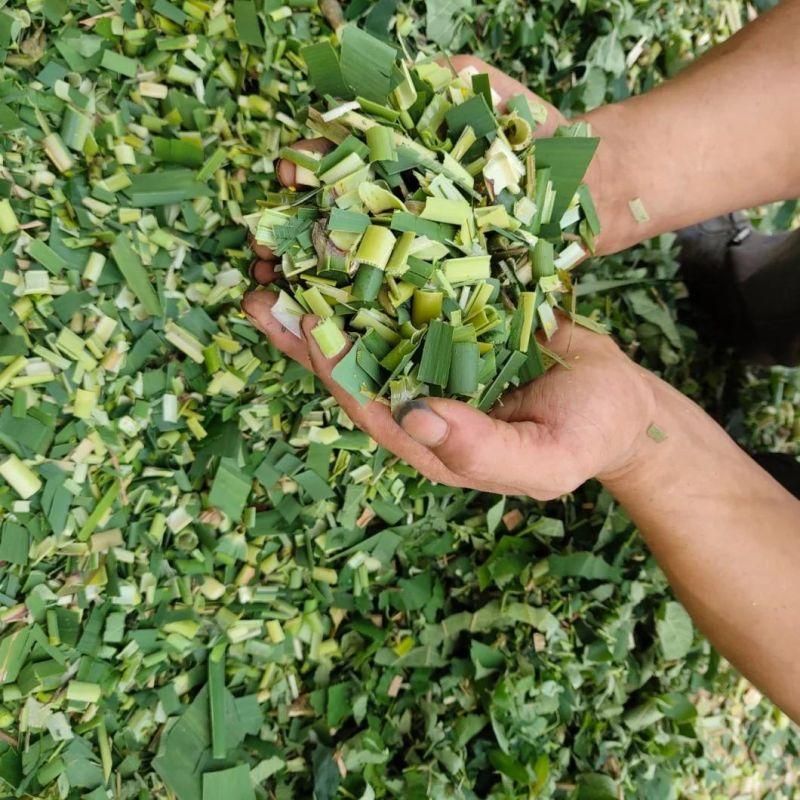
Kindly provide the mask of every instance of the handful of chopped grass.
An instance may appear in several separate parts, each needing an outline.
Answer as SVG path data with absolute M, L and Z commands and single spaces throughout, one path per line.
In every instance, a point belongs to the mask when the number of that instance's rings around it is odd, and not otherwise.
M 362 402 L 388 395 L 392 406 L 420 395 L 457 396 L 485 411 L 510 384 L 535 379 L 554 361 L 533 335 L 540 328 L 549 340 L 557 324 L 553 309 L 572 288 L 569 271 L 592 249 L 600 228 L 587 186 L 581 182 L 598 144 L 583 123 L 560 128 L 552 138 L 533 139 L 547 111 L 520 95 L 511 99 L 505 112 L 494 107 L 486 75 L 459 72 L 428 61 L 409 62 L 392 47 L 354 26 L 343 29 L 339 50 L 327 41 L 312 45 L 302 51 L 315 92 L 304 118 L 309 133 L 332 141 L 333 149 L 324 156 L 284 148 L 280 155 L 296 164 L 298 184 L 311 189 L 288 203 L 285 195 L 265 201 L 265 210 L 247 218 L 257 243 L 273 248 L 286 279 L 273 312 L 286 328 L 300 336 L 299 319 L 308 312 L 321 318 L 313 335 L 326 357 L 336 356 L 346 345 L 344 330 L 355 337 L 353 351 L 334 369 L 334 378 Z

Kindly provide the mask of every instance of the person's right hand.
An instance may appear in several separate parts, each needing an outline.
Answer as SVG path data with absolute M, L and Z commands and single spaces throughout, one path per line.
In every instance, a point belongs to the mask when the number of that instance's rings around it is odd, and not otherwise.
M 596 241 L 595 255 L 609 254 L 631 243 L 630 236 L 625 242 L 620 241 L 622 222 L 618 212 L 610 213 L 607 208 L 620 206 L 618 200 L 612 200 L 610 188 L 603 178 L 603 174 L 615 174 L 618 168 L 609 166 L 614 159 L 615 149 L 608 143 L 603 141 L 602 132 L 594 130 L 601 140 L 597 153 L 591 163 L 585 177 L 599 214 L 601 225 L 601 232 Z M 468 69 L 489 75 L 490 85 L 499 98 L 499 106 L 502 111 L 509 98 L 522 94 L 547 110 L 546 120 L 538 126 L 534 133 L 535 138 L 544 138 L 552 136 L 558 127 L 569 123 L 568 119 L 554 106 L 541 98 L 517 80 L 479 58 L 471 55 L 455 55 L 447 61 L 458 72 Z M 294 164 L 282 159 L 278 164 L 277 173 L 279 181 L 288 188 L 304 188 L 296 186 Z M 293 146 L 299 149 L 322 152 L 326 152 L 333 146 L 323 138 L 297 141 Z M 267 263 L 274 260 L 269 248 L 257 245 L 252 248 L 258 257 Z M 272 275 L 269 267 L 259 266 L 266 280 L 271 280 Z M 625 213 L 630 216 L 626 208 Z
M 554 106 L 541 98 L 518 81 L 477 57 L 469 55 L 457 55 L 448 59 L 448 63 L 458 72 L 467 69 L 488 74 L 492 88 L 499 98 L 499 106 L 502 110 L 509 99 L 520 94 L 527 96 L 531 101 L 547 109 L 547 118 L 535 131 L 535 138 L 551 137 L 559 126 L 568 124 L 567 118 Z M 256 266 L 253 277 L 261 283 L 267 283 L 275 276 L 272 267 L 274 256 L 268 247 L 251 243 L 251 247 L 262 263 Z M 276 171 L 279 182 L 285 187 L 293 189 L 302 188 L 296 185 L 295 165 L 282 158 L 277 165 Z M 324 138 L 300 140 L 293 145 L 296 149 L 326 153 L 333 145 Z M 590 182 L 590 188 L 595 191 Z

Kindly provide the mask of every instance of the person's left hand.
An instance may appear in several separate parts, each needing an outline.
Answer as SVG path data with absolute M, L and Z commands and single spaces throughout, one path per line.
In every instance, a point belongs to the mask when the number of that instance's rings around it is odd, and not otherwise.
M 647 442 L 646 432 L 654 416 L 654 377 L 628 359 L 610 337 L 572 326 L 566 318 L 547 346 L 562 357 L 569 367 L 555 366 L 542 377 L 507 394 L 490 414 L 484 414 L 463 402 L 441 398 L 418 398 L 399 408 L 394 419 L 387 404 L 376 400 L 363 405 L 337 384 L 330 374 L 347 349 L 332 359 L 325 359 L 310 332 L 318 320 L 311 315 L 303 318 L 303 339 L 284 328 L 270 313 L 278 295 L 268 291 L 255 291 L 246 296 L 243 307 L 251 321 L 275 346 L 316 374 L 352 420 L 382 445 L 435 482 L 505 494 L 525 494 L 540 500 L 553 499 L 571 491 L 593 476 L 608 480 L 635 468 Z

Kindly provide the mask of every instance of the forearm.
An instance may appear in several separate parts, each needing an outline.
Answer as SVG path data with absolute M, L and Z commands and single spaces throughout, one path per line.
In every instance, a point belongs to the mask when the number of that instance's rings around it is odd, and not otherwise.
M 653 380 L 657 411 L 654 421 L 668 438 L 644 442 L 634 464 L 603 481 L 626 508 L 690 614 L 719 651 L 789 714 L 800 721 L 800 697 L 796 691 L 800 676 L 800 625 L 796 624 L 800 608 L 800 503 L 747 456 L 699 407 L 658 379 Z
M 602 141 L 590 177 L 605 230 L 600 242 L 602 253 L 613 252 L 654 235 L 708 219 L 718 214 L 800 195 L 800 160 L 797 156 L 800 137 L 800 47 L 800 0 L 786 0 L 706 55 L 674 79 L 644 95 L 598 109 L 586 115 Z M 634 220 L 627 203 L 639 196 L 651 219 L 643 224 Z

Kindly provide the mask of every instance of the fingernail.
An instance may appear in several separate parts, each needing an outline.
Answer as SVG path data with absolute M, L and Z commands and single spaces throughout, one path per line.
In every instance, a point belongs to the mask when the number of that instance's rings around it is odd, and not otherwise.
M 449 432 L 448 422 L 431 409 L 427 402 L 417 399 L 403 404 L 395 412 L 395 420 L 412 439 L 427 447 L 436 447 L 443 443 Z
M 254 293 L 250 292 L 243 297 L 241 304 L 241 308 L 248 317 L 252 319 L 252 313 L 251 309 L 254 304 Z
M 256 302 L 254 295 L 252 292 L 245 295 L 241 303 L 241 307 L 243 312 L 252 325 L 263 333 L 266 333 L 264 326 L 254 314 Z

